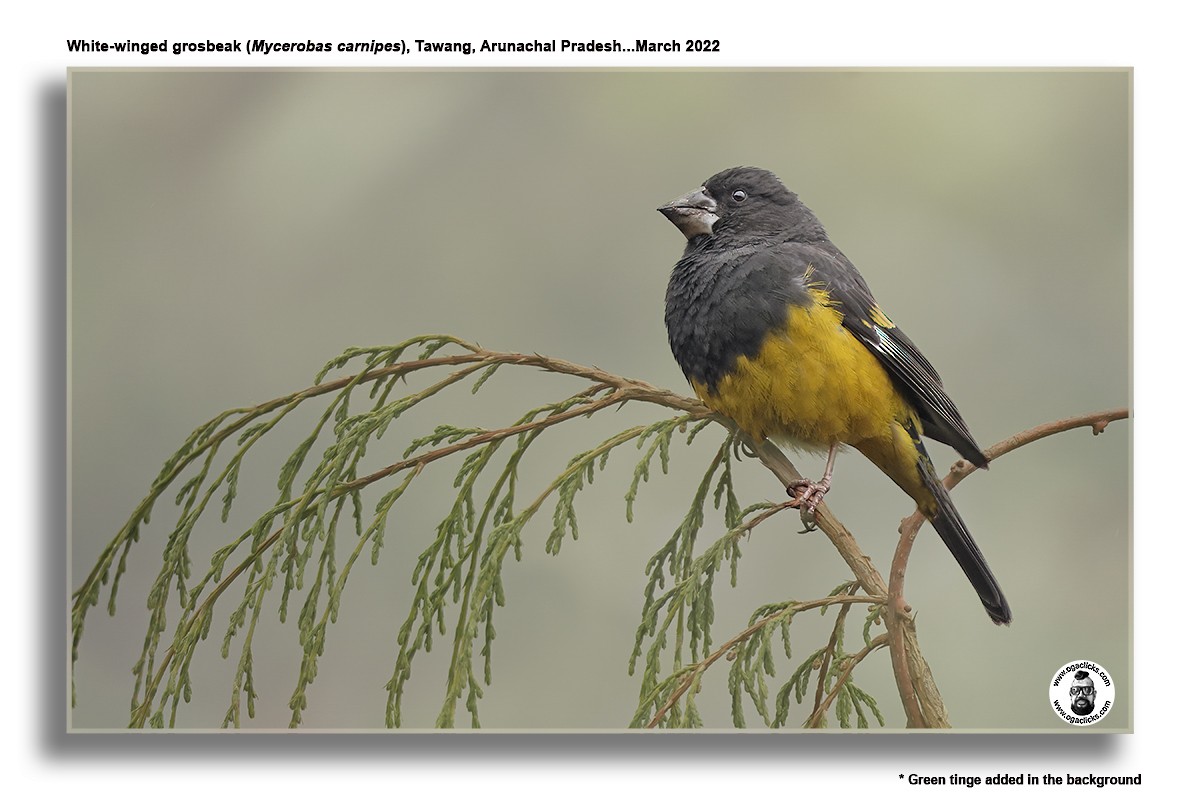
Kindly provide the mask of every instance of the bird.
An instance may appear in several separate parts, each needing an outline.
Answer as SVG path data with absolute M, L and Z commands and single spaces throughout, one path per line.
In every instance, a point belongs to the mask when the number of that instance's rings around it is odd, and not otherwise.
M 830 239 L 820 220 L 773 172 L 755 167 L 735 167 L 716 173 L 700 187 L 657 209 L 686 237 L 685 251 L 670 273 L 666 295 L 665 321 L 671 351 L 699 399 L 709 408 L 729 418 L 755 442 L 770 440 L 827 456 L 821 480 L 800 479 L 787 488 L 794 505 L 811 516 L 831 488 L 835 457 L 845 445 L 858 450 L 917 503 L 968 578 L 993 623 L 1008 625 L 1012 612 L 995 576 L 938 477 L 922 437 L 948 444 L 979 469 L 989 464 L 931 363 L 880 307 L 857 268 Z

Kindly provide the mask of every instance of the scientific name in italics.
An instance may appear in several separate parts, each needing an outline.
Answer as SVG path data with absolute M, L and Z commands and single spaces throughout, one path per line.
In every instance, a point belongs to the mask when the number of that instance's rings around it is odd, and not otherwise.
M 133 41 L 104 41 L 93 39 L 67 39 L 67 52 L 85 54 L 191 55 L 260 54 L 366 54 L 370 55 L 445 54 L 449 55 L 558 53 L 573 54 L 656 53 L 719 53 L 722 46 L 719 39 L 650 40 L 636 39 L 630 41 L 586 39 L 535 39 L 524 41 L 505 41 L 486 39 L 480 41 L 411 39 L 377 40 L 354 42 L 329 42 L 306 39 L 300 40 L 281 40 L 255 39 L 216 41 Z

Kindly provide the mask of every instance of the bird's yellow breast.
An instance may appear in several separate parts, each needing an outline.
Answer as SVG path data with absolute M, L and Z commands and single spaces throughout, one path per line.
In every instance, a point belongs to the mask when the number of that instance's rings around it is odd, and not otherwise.
M 895 423 L 907 423 L 914 414 L 876 357 L 843 326 L 841 313 L 821 293 L 813 292 L 817 301 L 806 307 L 792 307 L 785 325 L 766 336 L 757 354 L 739 356 L 734 367 L 719 380 L 712 391 L 697 383 L 694 388 L 703 403 L 733 419 L 742 429 L 755 438 L 777 437 L 808 448 L 826 448 L 835 442 L 853 446 L 870 439 L 892 441 Z

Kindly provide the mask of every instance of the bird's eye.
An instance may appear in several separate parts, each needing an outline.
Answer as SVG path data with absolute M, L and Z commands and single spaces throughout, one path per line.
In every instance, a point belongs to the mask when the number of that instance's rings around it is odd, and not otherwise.
M 748 195 L 745 191 L 739 189 L 734 191 L 731 195 L 732 200 L 736 203 L 740 203 L 746 200 Z

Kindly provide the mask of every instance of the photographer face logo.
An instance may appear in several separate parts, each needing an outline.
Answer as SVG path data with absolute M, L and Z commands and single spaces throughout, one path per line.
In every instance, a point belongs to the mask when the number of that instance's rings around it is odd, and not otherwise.
M 1073 725 L 1091 725 L 1103 718 L 1111 710 L 1115 697 L 1115 685 L 1111 677 L 1103 667 L 1091 661 L 1081 660 L 1067 663 L 1053 675 L 1049 691 L 1050 705 L 1062 720 Z

